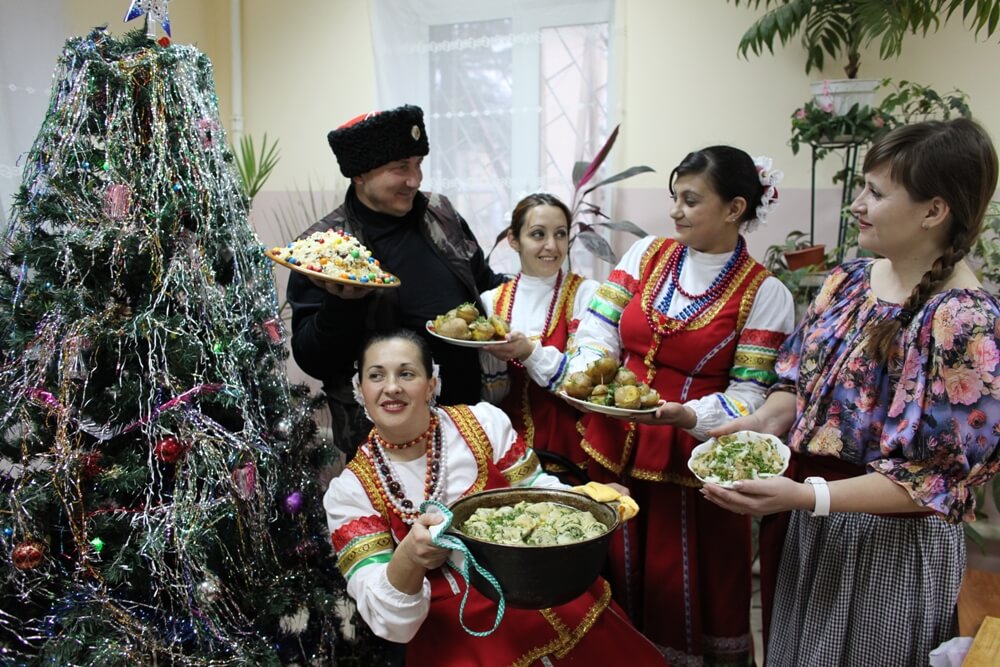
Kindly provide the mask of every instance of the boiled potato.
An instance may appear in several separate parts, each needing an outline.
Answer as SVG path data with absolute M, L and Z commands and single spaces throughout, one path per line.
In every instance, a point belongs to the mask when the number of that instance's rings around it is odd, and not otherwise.
M 593 384 L 588 374 L 582 371 L 578 371 L 571 374 L 563 384 L 562 389 L 570 396 L 577 399 L 586 400 L 591 394 L 593 388 Z
M 454 317 L 444 321 L 439 327 L 435 327 L 438 333 L 446 337 L 463 340 L 469 340 L 471 336 L 468 323 L 462 318 L 458 317 Z
M 494 328 L 496 333 L 495 334 L 498 339 L 503 339 L 510 331 L 509 325 L 505 320 L 494 314 L 489 318 L 489 322 Z
M 640 386 L 640 406 L 643 408 L 649 408 L 656 407 L 660 401 L 660 397 L 657 391 L 644 384 Z
M 457 307 L 456 311 L 456 315 L 470 324 L 475 321 L 480 317 L 480 313 L 474 304 L 470 302 L 466 302 Z
M 492 324 L 484 318 L 480 317 L 468 325 L 472 340 L 479 341 L 487 341 L 493 339 L 496 332 Z
M 640 406 L 640 395 L 637 386 L 633 385 L 619 385 L 614 392 L 614 406 L 627 409 L 638 409 Z
M 638 383 L 635 373 L 624 367 L 620 367 L 615 375 L 613 382 L 618 385 L 637 385 Z
M 595 385 L 600 384 L 610 383 L 613 379 L 618 370 L 618 365 L 616 361 L 609 357 L 602 357 L 589 365 L 586 371 Z

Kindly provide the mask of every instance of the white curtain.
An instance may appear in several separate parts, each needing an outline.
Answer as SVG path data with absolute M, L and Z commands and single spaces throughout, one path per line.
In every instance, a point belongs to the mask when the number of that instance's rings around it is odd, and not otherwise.
M 571 204 L 573 163 L 593 158 L 615 124 L 608 118 L 614 7 L 614 0 L 372 0 L 372 23 L 379 109 L 410 103 L 423 107 L 432 152 L 425 162 L 424 188 L 450 196 L 487 251 L 508 224 L 513 205 L 526 194 L 548 190 Z M 574 248 L 573 270 L 602 279 L 612 267 L 597 261 L 582 248 Z M 503 242 L 493 254 L 492 263 L 496 270 L 514 272 L 519 268 L 516 257 Z
M 28 2 L 0 2 L 0 232 L 7 227 L 11 211 L 12 197 L 19 187 L 23 170 L 23 161 L 39 130 L 47 108 L 50 89 L 57 58 L 65 40 L 66 29 L 63 23 L 63 0 L 32 0 Z

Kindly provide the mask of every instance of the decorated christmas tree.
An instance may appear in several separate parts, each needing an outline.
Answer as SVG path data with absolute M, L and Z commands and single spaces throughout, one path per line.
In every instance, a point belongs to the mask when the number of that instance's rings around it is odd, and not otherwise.
M 248 208 L 218 116 L 211 64 L 198 50 L 136 31 L 118 40 L 101 29 L 67 42 L 59 58 L 47 114 L 29 155 L 0 258 L 0 569 L 4 584 L 0 606 L 0 662 L 8 664 L 85 665 L 184 665 L 351 664 L 343 635 L 352 614 L 330 554 L 317 471 L 331 463 L 334 449 L 318 439 L 312 414 L 316 399 L 285 381 L 285 331 L 278 311 L 271 268 L 247 219 Z

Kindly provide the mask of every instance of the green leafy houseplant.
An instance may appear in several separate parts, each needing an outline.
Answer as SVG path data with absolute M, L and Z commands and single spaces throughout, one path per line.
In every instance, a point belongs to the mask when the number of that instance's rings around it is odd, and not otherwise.
M 792 134 L 788 144 L 796 155 L 803 145 L 816 147 L 816 159 L 822 159 L 833 147 L 847 143 L 867 143 L 883 132 L 893 120 L 879 108 L 853 106 L 845 114 L 839 115 L 835 114 L 831 104 L 810 99 L 791 115 Z
M 279 160 L 280 155 L 277 150 L 277 140 L 268 145 L 267 135 L 264 134 L 258 151 L 251 135 L 246 135 L 241 138 L 239 151 L 233 151 L 235 156 L 235 164 L 240 177 L 244 192 L 251 201 L 262 188 Z
M 825 59 L 845 59 L 844 72 L 849 80 L 857 77 L 861 59 L 861 50 L 879 40 L 879 59 L 886 60 L 900 55 L 904 38 L 908 34 L 926 35 L 939 29 L 957 12 L 978 37 L 983 31 L 988 38 L 995 32 L 1000 21 L 1000 0 L 828 0 L 729 0 L 736 6 L 743 5 L 756 9 L 763 6 L 766 12 L 751 25 L 739 41 L 738 52 L 745 59 L 750 51 L 759 56 L 766 49 L 773 54 L 776 38 L 784 46 L 799 33 L 807 55 L 804 71 L 823 70 Z
M 571 209 L 571 231 L 570 244 L 579 239 L 587 250 L 599 258 L 613 264 L 617 263 L 617 259 L 609 243 L 597 232 L 596 227 L 628 232 L 640 238 L 647 236 L 646 232 L 629 220 L 613 221 L 604 213 L 599 205 L 587 200 L 587 197 L 603 186 L 623 180 L 642 173 L 654 172 L 652 168 L 644 165 L 631 167 L 587 187 L 607 157 L 617 138 L 620 126 L 616 126 L 604 145 L 590 162 L 578 161 L 574 166 L 573 173 L 574 191 Z M 589 216 L 596 221 L 588 222 L 583 220 L 581 216 Z
M 818 275 L 825 267 L 825 262 L 821 265 L 809 265 L 793 269 L 789 267 L 787 255 L 811 247 L 812 243 L 809 236 L 806 232 L 796 230 L 788 233 L 783 243 L 771 245 L 766 249 L 762 264 L 787 287 L 792 294 L 798 316 L 812 298 L 814 289 L 818 281 L 814 276 Z
M 803 145 L 816 147 L 816 158 L 820 159 L 836 146 L 846 143 L 865 144 L 870 143 L 895 127 L 930 119 L 948 119 L 956 116 L 971 117 L 967 94 L 957 89 L 941 94 L 929 86 L 905 80 L 894 83 L 889 77 L 880 81 L 876 91 L 887 91 L 881 103 L 875 107 L 854 105 L 845 114 L 836 115 L 831 103 L 810 99 L 791 114 L 792 133 L 788 143 L 795 155 Z
M 599 228 L 628 232 L 640 238 L 648 236 L 644 230 L 632 222 L 625 220 L 613 221 L 602 209 L 600 204 L 588 199 L 596 191 L 604 186 L 627 179 L 642 173 L 654 172 L 653 168 L 643 165 L 631 167 L 590 185 L 605 161 L 618 136 L 620 125 L 615 127 L 607 140 L 592 160 L 575 162 L 572 174 L 574 189 L 570 207 L 570 234 L 569 243 L 570 249 L 577 240 L 594 256 L 615 265 L 618 260 L 610 244 L 598 231 Z M 497 236 L 487 258 L 506 237 L 508 229 L 504 229 Z

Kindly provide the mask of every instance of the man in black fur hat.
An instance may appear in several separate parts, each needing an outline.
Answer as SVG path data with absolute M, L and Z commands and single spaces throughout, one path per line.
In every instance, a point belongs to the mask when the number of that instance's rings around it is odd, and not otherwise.
M 365 245 L 385 269 L 401 279 L 398 289 L 370 288 L 312 280 L 294 271 L 289 278 L 287 297 L 292 309 L 292 351 L 297 364 L 308 374 L 322 381 L 333 418 L 335 444 L 351 457 L 371 427 L 353 397 L 351 383 L 356 350 L 368 332 L 407 327 L 428 338 L 434 359 L 440 364 L 442 404 L 476 403 L 480 400 L 481 380 L 477 350 L 447 344 L 426 334 L 425 322 L 465 302 L 474 302 L 484 313 L 478 294 L 498 285 L 505 279 L 491 270 L 470 228 L 445 196 L 420 191 L 422 160 L 430 152 L 421 108 L 408 105 L 356 117 L 327 134 L 342 173 L 352 181 L 341 205 L 301 235 L 332 229 L 344 230 Z

